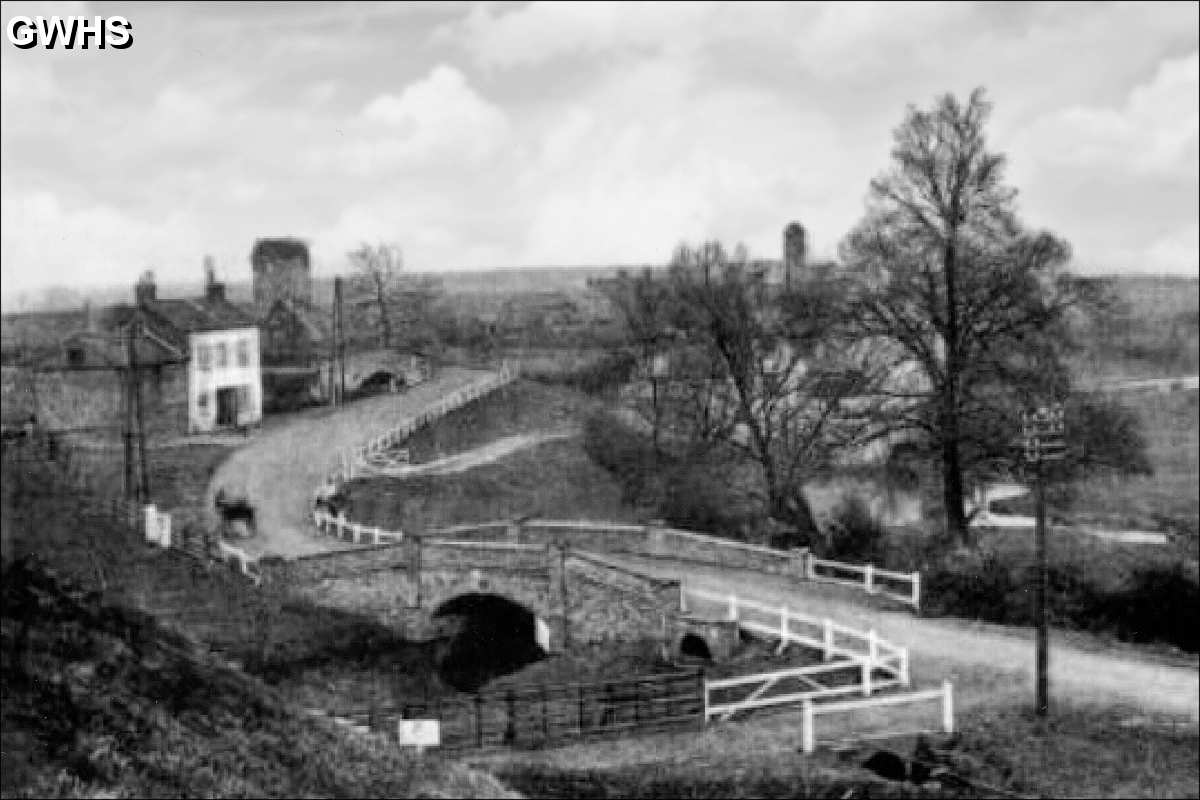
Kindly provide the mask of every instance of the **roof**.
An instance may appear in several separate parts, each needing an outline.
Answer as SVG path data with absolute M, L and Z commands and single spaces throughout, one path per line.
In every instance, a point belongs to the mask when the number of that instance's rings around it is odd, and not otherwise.
M 140 308 L 167 323 L 185 338 L 188 333 L 252 327 L 256 327 L 256 322 L 252 317 L 233 304 L 225 300 L 189 299 L 147 300 Z M 176 342 L 175 344 L 186 344 L 186 342 Z
M 44 370 L 71 369 L 107 369 L 124 366 L 128 363 L 128 342 L 119 334 L 80 331 L 63 338 L 61 352 L 41 362 L 37 367 Z M 135 354 L 138 364 L 144 366 L 155 366 L 180 363 L 184 360 L 184 353 L 147 329 L 135 341 Z M 75 351 L 77 355 L 71 357 L 71 351 Z
M 321 310 L 299 304 L 290 298 L 282 298 L 275 301 L 267 313 L 266 318 L 270 319 L 278 314 L 285 314 L 295 319 L 298 324 L 304 328 L 311 341 L 316 342 L 323 342 L 330 339 L 333 327 L 331 315 Z
M 288 260 L 301 257 L 307 264 L 309 260 L 309 252 L 307 244 L 298 238 L 290 237 L 270 238 L 256 240 L 251 253 L 252 264 L 257 264 L 263 261 Z

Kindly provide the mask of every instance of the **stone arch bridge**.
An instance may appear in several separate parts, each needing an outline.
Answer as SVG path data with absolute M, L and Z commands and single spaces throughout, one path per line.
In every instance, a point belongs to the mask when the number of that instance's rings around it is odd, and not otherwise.
M 687 634 L 701 638 L 716 659 L 730 653 L 737 640 L 736 623 L 690 617 L 684 610 L 680 582 L 642 574 L 597 551 L 605 544 L 590 537 L 555 535 L 517 525 L 496 524 L 405 537 L 402 542 L 310 555 L 288 560 L 267 556 L 258 561 L 264 582 L 296 592 L 319 603 L 371 616 L 415 640 L 435 636 L 443 629 L 440 614 L 459 598 L 493 594 L 527 610 L 535 617 L 542 647 L 549 653 L 615 641 L 642 641 L 664 653 L 676 653 Z M 587 540 L 589 550 L 579 548 Z

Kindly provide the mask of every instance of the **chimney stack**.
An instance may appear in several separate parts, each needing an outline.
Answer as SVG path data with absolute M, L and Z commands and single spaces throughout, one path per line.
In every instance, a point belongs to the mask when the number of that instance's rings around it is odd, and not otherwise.
M 210 303 L 221 302 L 225 300 L 225 284 L 216 280 L 215 262 L 211 255 L 206 255 L 203 260 L 205 275 L 205 300 Z
M 156 300 L 156 285 L 153 271 L 145 270 L 135 287 L 135 301 L 138 306 L 142 306 L 149 302 Z

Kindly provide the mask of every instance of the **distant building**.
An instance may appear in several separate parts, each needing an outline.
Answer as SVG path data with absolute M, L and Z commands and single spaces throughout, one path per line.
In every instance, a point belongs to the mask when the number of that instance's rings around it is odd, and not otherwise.
M 130 315 L 136 314 L 147 336 L 160 340 L 183 354 L 186 361 L 187 424 L 189 432 L 196 433 L 258 424 L 262 416 L 262 389 L 259 330 L 254 319 L 226 299 L 224 284 L 217 282 L 210 268 L 203 299 L 158 299 L 152 273 L 145 274 L 135 289 L 136 304 Z
M 311 307 L 313 298 L 311 262 L 307 244 L 298 238 L 259 238 L 253 246 L 250 257 L 253 278 L 253 300 L 257 315 L 264 316 L 278 300 L 288 300 L 302 307 Z

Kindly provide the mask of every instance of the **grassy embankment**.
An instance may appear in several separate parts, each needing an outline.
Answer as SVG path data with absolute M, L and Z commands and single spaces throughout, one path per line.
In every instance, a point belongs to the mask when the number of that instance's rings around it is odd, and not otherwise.
M 389 746 L 362 742 L 303 715 L 300 710 L 366 702 L 370 697 L 421 698 L 436 680 L 430 652 L 401 639 L 373 621 L 263 592 L 221 569 L 210 571 L 182 555 L 145 546 L 130 530 L 90 513 L 88 500 L 54 482 L 53 473 L 36 463 L 4 461 L 2 518 L 10 561 L 34 557 L 77 589 L 55 589 L 41 572 L 6 574 L 4 612 L 4 654 L 9 655 L 22 624 L 30 621 L 27 655 L 4 666 L 5 796 L 93 796 L 102 790 L 116 796 L 410 796 L 414 793 L 494 794 L 498 788 L 485 777 L 466 775 L 435 759 L 415 766 Z M 172 469 L 158 458 L 154 481 L 163 497 L 188 496 L 211 464 L 182 456 Z M 206 653 L 210 647 L 246 664 L 246 673 L 229 670 Z

